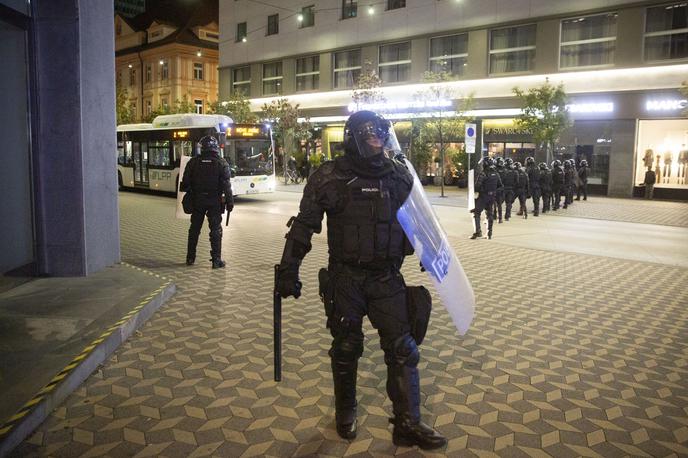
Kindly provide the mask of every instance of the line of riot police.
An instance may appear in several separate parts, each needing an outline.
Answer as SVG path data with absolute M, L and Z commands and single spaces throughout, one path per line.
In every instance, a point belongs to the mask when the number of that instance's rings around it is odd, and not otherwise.
M 500 223 L 510 220 L 513 204 L 518 198 L 519 208 L 516 216 L 528 217 L 527 199 L 532 199 L 533 205 L 532 215 L 536 217 L 552 210 L 556 212 L 561 206 L 565 209 L 574 202 L 573 193 L 577 194 L 576 201 L 583 194 L 583 200 L 587 200 L 588 162 L 582 159 L 577 170 L 574 159 L 554 160 L 549 167 L 544 161 L 537 165 L 533 157 L 527 157 L 525 167 L 519 162 L 515 162 L 511 159 L 484 157 L 479 163 L 479 171 L 476 176 L 475 183 L 476 196 L 474 209 L 475 231 L 470 239 L 483 237 L 480 222 L 481 213 L 485 210 L 488 226 L 487 238 L 492 239 L 493 222 L 495 218 Z M 504 214 L 501 208 L 505 205 Z

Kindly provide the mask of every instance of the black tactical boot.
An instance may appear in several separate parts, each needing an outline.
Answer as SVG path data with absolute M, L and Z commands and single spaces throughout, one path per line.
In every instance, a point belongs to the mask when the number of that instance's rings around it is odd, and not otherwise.
M 344 439 L 351 440 L 356 438 L 357 430 L 357 422 L 356 418 L 357 414 L 356 389 L 357 365 L 357 361 L 340 360 L 332 358 L 331 362 L 333 377 L 335 395 L 336 421 L 336 428 L 338 435 Z
M 211 259 L 212 263 L 212 268 L 215 269 L 220 268 L 224 268 L 226 265 L 225 261 L 222 261 L 224 260 L 217 258 L 213 258 L 215 259 Z
M 401 417 L 388 420 L 394 425 L 393 436 L 393 443 L 398 446 L 405 446 L 410 447 L 415 445 L 424 450 L 429 450 L 441 448 L 447 446 L 447 439 L 429 426 L 420 421 L 414 423 L 408 417 Z
M 480 231 L 476 231 L 478 232 L 474 232 L 470 238 L 471 239 L 475 239 L 483 237 L 482 236 L 482 232 Z
M 186 265 L 189 266 L 193 265 L 195 262 L 195 255 L 191 256 L 187 254 L 186 261 Z
M 488 234 L 488 239 L 491 239 L 492 235 L 492 230 L 488 230 L 487 236 Z

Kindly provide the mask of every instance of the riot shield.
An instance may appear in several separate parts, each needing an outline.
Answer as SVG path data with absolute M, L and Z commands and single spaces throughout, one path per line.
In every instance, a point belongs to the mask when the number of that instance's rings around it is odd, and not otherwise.
M 473 319 L 475 312 L 475 299 L 472 287 L 433 210 L 411 163 L 405 158 L 406 165 L 414 176 L 414 182 L 413 187 L 409 196 L 397 212 L 397 218 L 415 250 L 417 256 L 429 275 L 442 303 L 449 313 L 455 326 L 462 336 L 466 333 Z

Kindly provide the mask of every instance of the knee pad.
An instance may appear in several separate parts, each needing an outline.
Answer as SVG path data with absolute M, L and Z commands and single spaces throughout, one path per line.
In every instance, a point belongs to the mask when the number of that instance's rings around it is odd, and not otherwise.
M 412 336 L 407 333 L 396 340 L 393 346 L 390 350 L 385 352 L 385 361 L 387 365 L 395 365 L 412 367 L 416 367 L 419 361 L 419 353 L 418 348 Z
M 359 338 L 352 338 L 353 336 L 349 335 L 343 338 L 335 338 L 333 345 L 329 353 L 331 358 L 341 361 L 355 361 L 359 359 L 363 352 L 363 341 Z

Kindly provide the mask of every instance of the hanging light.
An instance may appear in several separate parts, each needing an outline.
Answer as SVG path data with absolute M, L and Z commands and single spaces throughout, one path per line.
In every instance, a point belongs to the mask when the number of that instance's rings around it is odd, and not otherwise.
M 160 65 L 164 65 L 164 60 L 161 59 L 159 62 Z
M 202 54 L 201 50 L 198 50 L 196 54 L 198 56 L 196 57 L 201 57 L 202 55 Z
M 247 43 L 247 38 L 244 36 L 241 41 L 245 43 L 246 41 Z
M 369 15 L 373 15 L 374 13 L 374 9 L 373 5 L 369 5 L 368 8 L 368 13 Z
M 303 14 L 298 14 L 297 17 L 298 22 L 302 22 L 304 18 Z

